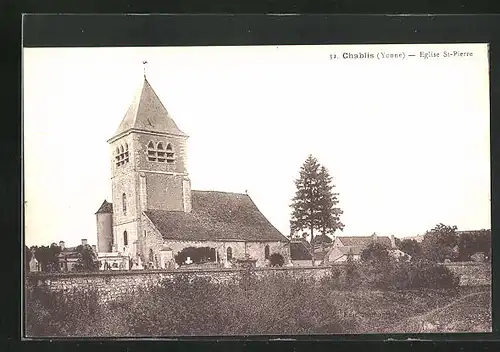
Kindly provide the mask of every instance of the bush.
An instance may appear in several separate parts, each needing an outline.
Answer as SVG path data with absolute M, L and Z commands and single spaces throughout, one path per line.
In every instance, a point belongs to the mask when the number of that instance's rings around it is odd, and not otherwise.
M 422 260 L 407 262 L 399 261 L 391 259 L 379 261 L 373 260 L 369 262 L 358 262 L 348 261 L 344 267 L 333 267 L 331 273 L 326 277 L 322 279 L 322 286 L 340 290 L 362 288 L 381 290 L 402 290 L 425 289 L 453 289 L 458 287 L 459 283 L 459 278 L 452 273 L 447 267 L 436 263 Z
M 458 279 L 444 266 L 422 261 L 406 262 L 361 263 L 349 260 L 346 265 L 333 267 L 330 274 L 319 282 L 312 278 L 294 277 L 290 271 L 273 270 L 267 271 L 242 270 L 239 284 L 214 282 L 209 278 L 197 277 L 192 274 L 180 275 L 172 279 L 166 279 L 158 285 L 122 294 L 121 299 L 109 305 L 99 304 L 99 294 L 94 290 L 77 290 L 67 293 L 52 293 L 38 287 L 26 289 L 26 308 L 27 334 L 32 337 L 43 336 L 163 336 L 196 335 L 238 335 L 323 334 L 356 332 L 363 320 L 353 312 L 360 311 L 359 302 L 343 301 L 335 290 L 357 290 L 356 295 L 362 298 L 376 290 L 448 289 L 457 287 Z M 391 301 L 379 303 L 385 308 Z
M 457 288 L 459 284 L 460 279 L 456 276 L 445 266 L 437 264 L 427 265 L 421 268 L 414 276 L 412 281 L 410 285 L 412 289 L 423 288 L 443 288 L 448 289 L 453 288 Z
M 28 336 L 168 336 L 191 335 L 277 335 L 281 334 L 342 333 L 354 329 L 356 325 L 355 317 L 342 313 L 344 308 L 337 305 L 334 296 L 321 289 L 314 279 L 296 278 L 286 272 L 271 272 L 259 277 L 252 273 L 252 284 L 245 286 L 236 285 L 229 283 L 214 283 L 209 279 L 190 276 L 181 276 L 171 280 L 166 280 L 158 285 L 132 292 L 123 294 L 120 300 L 108 305 L 101 305 L 93 293 L 79 291 L 69 296 L 48 292 L 43 290 L 27 296 L 27 306 Z
M 278 253 L 272 253 L 269 259 L 270 261 L 270 265 L 273 266 L 280 266 L 280 267 L 284 265 L 284 259 L 282 255 Z
M 87 336 L 93 332 L 90 329 L 97 326 L 100 314 L 100 307 L 98 301 L 98 293 L 94 290 L 82 291 L 84 290 L 76 290 L 64 293 L 58 293 L 50 292 L 43 288 L 38 287 L 26 288 L 26 332 L 28 336 Z
M 187 257 L 190 257 L 194 264 L 199 264 L 209 262 L 214 262 L 216 257 L 214 248 L 206 247 L 186 247 L 175 256 L 175 260 L 178 265 L 183 265 L 187 259 Z

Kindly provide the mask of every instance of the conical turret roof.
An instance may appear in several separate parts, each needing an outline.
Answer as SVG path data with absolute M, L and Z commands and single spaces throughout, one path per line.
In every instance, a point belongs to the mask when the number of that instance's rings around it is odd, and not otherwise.
M 107 200 L 104 200 L 104 201 L 98 210 L 95 214 L 106 213 L 113 213 L 113 208 L 112 203 L 107 202 Z

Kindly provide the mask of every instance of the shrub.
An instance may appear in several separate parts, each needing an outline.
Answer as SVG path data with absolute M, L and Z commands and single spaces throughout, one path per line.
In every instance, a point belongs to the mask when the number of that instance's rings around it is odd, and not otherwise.
M 270 261 L 270 265 L 273 266 L 280 266 L 280 267 L 284 265 L 284 259 L 282 255 L 278 253 L 272 253 L 269 259 Z
M 333 267 L 331 273 L 321 280 L 322 287 L 327 287 L 340 290 L 362 288 L 381 290 L 402 290 L 425 289 L 452 289 L 458 287 L 459 283 L 459 278 L 454 275 L 447 267 L 433 262 L 421 260 L 407 262 L 403 261 L 398 261 L 391 258 L 382 261 L 373 260 L 362 262 L 348 261 L 343 267 Z
M 416 274 L 411 282 L 411 288 L 415 289 L 418 288 L 443 288 L 448 289 L 453 288 L 457 288 L 459 284 L 460 279 L 456 276 L 445 266 L 437 264 L 433 264 L 431 265 L 427 265 L 418 270 Z
M 40 287 L 35 287 L 31 288 L 27 288 L 26 297 L 26 332 L 28 336 L 88 336 L 90 332 L 89 328 L 97 326 L 100 313 L 100 308 L 98 300 L 98 293 L 94 290 L 82 291 L 84 290 L 74 290 L 66 293 L 52 292 Z
M 215 257 L 216 257 L 214 248 L 206 247 L 186 247 L 175 256 L 175 260 L 178 265 L 184 264 L 188 257 L 196 264 L 215 261 Z
M 458 279 L 444 266 L 422 261 L 407 262 L 359 263 L 351 260 L 344 266 L 333 267 L 329 276 L 319 281 L 312 278 L 294 277 L 291 271 L 271 270 L 267 272 L 243 270 L 238 284 L 213 282 L 210 278 L 198 277 L 194 274 L 178 275 L 153 286 L 122 294 L 120 300 L 108 305 L 100 304 L 97 290 L 77 290 L 67 293 L 54 293 L 27 284 L 26 305 L 27 335 L 32 336 L 154 336 L 205 335 L 241 335 L 320 334 L 356 332 L 364 318 L 359 316 L 375 303 L 366 301 L 365 297 L 373 299 L 385 308 L 391 301 L 378 302 L 370 290 L 357 290 L 359 288 L 398 290 L 453 288 L 458 285 Z M 356 294 L 336 291 L 356 289 Z M 353 295 L 359 301 L 352 301 Z M 409 300 L 403 297 L 404 303 Z M 422 290 L 423 294 L 430 290 Z M 392 297 L 393 293 L 385 293 Z
M 212 282 L 208 279 L 181 277 L 174 280 L 166 280 L 159 286 L 146 289 L 139 295 L 125 297 L 121 306 L 124 316 L 123 324 L 130 326 L 130 333 L 134 335 L 162 336 L 183 335 L 236 335 L 271 334 L 341 333 L 355 325 L 354 317 L 340 317 L 339 309 L 330 295 L 325 295 L 314 280 L 295 278 L 288 273 L 271 272 L 259 277 L 252 273 L 252 284 L 247 286 Z

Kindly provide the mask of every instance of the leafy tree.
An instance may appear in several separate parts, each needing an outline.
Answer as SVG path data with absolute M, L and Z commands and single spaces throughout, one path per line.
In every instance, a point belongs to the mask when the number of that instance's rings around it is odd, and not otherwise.
M 299 176 L 295 183 L 297 189 L 291 205 L 292 210 L 290 224 L 291 229 L 295 232 L 305 230 L 309 230 L 311 238 L 309 242 L 314 243 L 315 230 L 321 231 L 323 234 L 332 233 L 337 229 L 342 229 L 344 225 L 339 222 L 339 217 L 342 213 L 340 209 L 335 207 L 338 203 L 337 194 L 332 193 L 333 184 L 327 170 L 318 163 L 317 159 L 310 154 L 300 169 Z
M 422 254 L 422 247 L 419 242 L 413 239 L 406 239 L 402 240 L 399 246 L 398 246 L 400 250 L 406 253 L 412 257 L 412 258 L 416 258 L 421 256 Z
M 61 251 L 61 249 L 57 244 L 53 243 L 49 246 L 45 246 L 35 247 L 35 257 L 40 264 L 42 271 L 46 271 L 50 272 L 59 271 L 59 267 L 58 263 L 59 261 L 58 256 Z
M 345 281 L 347 288 L 353 288 L 358 281 L 360 277 L 360 275 L 358 271 L 358 268 L 354 259 L 352 251 L 349 251 L 347 255 L 345 270 Z
M 314 249 L 321 249 L 324 251 L 326 250 L 328 246 L 332 244 L 333 241 L 329 236 L 325 235 L 319 235 L 314 238 L 314 242 L 312 244 Z
M 402 249 L 401 248 L 402 240 L 396 237 L 395 236 L 394 241 L 396 248 Z
M 33 255 L 31 249 L 26 246 L 25 245 L 24 254 L 24 268 L 25 272 L 29 272 L 30 270 L 30 262 L 32 258 Z
M 95 271 L 99 269 L 99 264 L 97 256 L 90 245 L 80 245 L 75 249 L 78 254 L 78 261 L 74 268 L 75 271 Z
M 458 243 L 457 226 L 450 226 L 440 223 L 431 230 L 425 233 L 422 243 L 422 248 L 424 256 L 429 260 L 433 262 L 442 262 L 446 259 L 452 260 L 456 258 L 455 247 Z
M 377 242 L 372 242 L 366 248 L 362 250 L 361 255 L 361 260 L 364 262 L 369 262 L 373 263 L 374 262 L 379 263 L 388 262 L 390 259 L 388 248 L 384 244 Z
M 488 256 L 492 255 L 491 254 L 491 230 L 481 230 L 477 233 L 467 232 L 461 233 L 459 237 L 458 242 L 459 255 L 458 259 L 464 261 L 470 260 L 471 257 L 474 253 L 481 252 Z

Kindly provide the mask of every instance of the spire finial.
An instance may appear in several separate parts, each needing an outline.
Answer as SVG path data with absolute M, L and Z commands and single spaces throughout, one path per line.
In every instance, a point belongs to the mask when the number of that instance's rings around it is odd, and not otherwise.
M 148 62 L 146 61 L 141 62 L 143 63 L 143 66 L 144 78 L 146 78 L 146 69 Z

